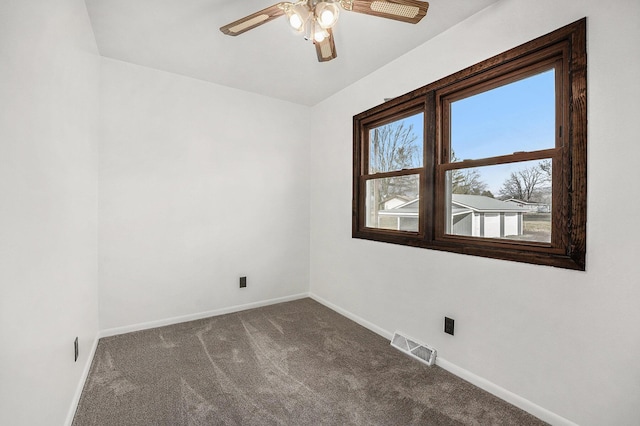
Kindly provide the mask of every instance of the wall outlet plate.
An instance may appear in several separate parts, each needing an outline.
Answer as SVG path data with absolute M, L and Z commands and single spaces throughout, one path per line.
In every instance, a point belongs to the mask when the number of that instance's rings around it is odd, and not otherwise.
M 454 319 L 453 319 L 446 317 L 445 316 L 444 327 L 444 332 L 451 335 L 454 335 Z
M 242 288 L 246 288 L 247 286 L 247 278 L 246 276 L 244 277 L 240 277 L 239 283 L 239 287 Z

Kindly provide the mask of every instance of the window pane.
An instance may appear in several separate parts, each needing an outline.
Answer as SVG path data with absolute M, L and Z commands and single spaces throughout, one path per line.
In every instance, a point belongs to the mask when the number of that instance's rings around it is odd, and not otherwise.
M 467 159 L 477 159 L 510 154 L 521 151 L 535 151 L 555 147 L 555 71 L 551 69 L 542 73 L 459 100 L 451 103 L 451 162 Z
M 369 130 L 369 174 L 422 167 L 423 151 L 423 131 L 424 113 L 421 113 Z
M 419 196 L 419 175 L 414 175 L 401 176 L 368 180 L 366 184 L 366 227 L 418 232 Z
M 446 233 L 456 235 L 465 235 L 479 237 L 544 242 L 551 242 L 551 209 L 552 195 L 551 172 L 551 159 L 447 171 L 446 176 L 447 183 L 445 204 L 447 223 Z

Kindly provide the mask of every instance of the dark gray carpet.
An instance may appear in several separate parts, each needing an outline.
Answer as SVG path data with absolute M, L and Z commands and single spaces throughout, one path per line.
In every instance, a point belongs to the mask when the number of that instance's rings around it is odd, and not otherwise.
M 310 299 L 296 301 L 190 322 L 101 339 L 73 422 L 75 426 L 86 425 L 538 425 L 544 422 L 437 367 L 428 367 L 410 358 L 394 348 L 383 338 Z

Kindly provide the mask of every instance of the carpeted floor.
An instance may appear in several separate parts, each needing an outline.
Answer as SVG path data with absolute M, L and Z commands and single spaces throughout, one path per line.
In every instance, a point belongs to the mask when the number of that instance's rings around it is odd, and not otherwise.
M 216 317 L 101 339 L 72 425 L 424 425 L 539 425 L 543 422 L 436 366 L 427 367 L 390 346 L 387 340 L 310 299 L 295 301 Z

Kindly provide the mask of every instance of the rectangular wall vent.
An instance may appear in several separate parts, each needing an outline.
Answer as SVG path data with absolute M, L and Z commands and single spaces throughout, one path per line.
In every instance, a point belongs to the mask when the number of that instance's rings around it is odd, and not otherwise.
M 391 341 L 392 346 L 404 352 L 414 358 L 430 366 L 435 365 L 436 355 L 436 350 L 425 345 L 412 338 L 407 337 L 397 332 L 395 332 Z

